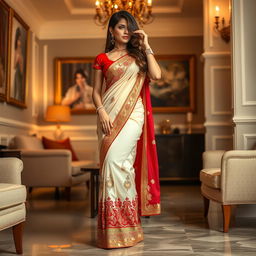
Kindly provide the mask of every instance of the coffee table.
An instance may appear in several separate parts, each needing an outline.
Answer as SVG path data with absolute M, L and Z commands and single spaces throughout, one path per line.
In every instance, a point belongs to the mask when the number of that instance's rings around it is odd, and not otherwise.
M 98 211 L 98 207 L 99 189 L 99 165 L 95 163 L 95 164 L 85 167 L 81 168 L 81 171 L 90 173 L 90 198 L 91 210 L 90 217 L 93 218 L 97 215 Z

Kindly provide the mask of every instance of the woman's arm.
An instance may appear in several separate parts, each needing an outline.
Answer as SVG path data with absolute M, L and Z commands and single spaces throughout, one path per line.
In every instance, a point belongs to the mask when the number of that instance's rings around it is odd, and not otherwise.
M 148 66 L 148 74 L 149 78 L 154 79 L 152 80 L 157 80 L 161 79 L 161 70 L 153 54 L 146 54 L 147 58 Z M 147 44 L 146 47 L 146 49 L 150 48 L 149 44 Z
M 96 109 L 100 106 L 102 105 L 101 94 L 102 87 L 103 81 L 103 74 L 101 70 L 97 69 L 95 70 L 94 81 L 94 85 L 92 95 L 93 102 L 95 106 Z
M 95 70 L 94 81 L 94 85 L 92 95 L 93 102 L 97 110 L 98 107 L 104 105 L 102 104 L 101 93 L 103 81 L 103 75 L 102 70 L 98 69 Z M 108 135 L 110 135 L 113 125 L 107 113 L 104 108 L 100 108 L 98 112 L 99 117 L 102 127 L 103 132 Z
M 157 80 L 161 79 L 161 70 L 153 54 L 145 54 L 147 55 L 148 69 L 148 74 L 149 78 L 154 79 L 152 80 Z M 150 48 L 148 41 L 148 35 L 142 30 L 137 30 L 133 32 L 136 33 L 142 34 L 143 39 L 143 43 L 146 49 Z

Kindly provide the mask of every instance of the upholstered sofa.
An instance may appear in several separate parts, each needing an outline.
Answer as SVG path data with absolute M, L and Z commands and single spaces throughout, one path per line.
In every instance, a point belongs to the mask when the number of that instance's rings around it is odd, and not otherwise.
M 7 158 L 0 158 L 0 230 L 3 230 L 12 227 L 16 251 L 18 254 L 22 254 L 22 228 L 25 221 L 26 215 L 26 210 L 25 206 L 26 196 L 27 195 L 25 186 L 21 184 L 21 173 L 23 169 L 23 163 L 20 159 L 13 157 Z
M 204 199 L 205 217 L 208 215 L 209 200 L 213 200 L 220 203 L 222 205 L 223 213 L 223 231 L 228 233 L 231 213 L 231 205 L 248 204 L 256 204 L 256 150 L 239 150 L 221 151 L 215 150 L 217 151 L 207 151 L 203 153 L 203 169 L 200 173 L 201 188 L 201 192 Z
M 24 170 L 22 174 L 22 183 L 30 188 L 39 187 L 53 187 L 57 188 L 61 187 L 65 187 L 67 199 L 70 200 L 71 187 L 75 185 L 89 181 L 90 177 L 89 173 L 82 172 L 80 168 L 91 166 L 95 162 L 91 160 L 86 160 L 72 161 L 72 158 L 70 150 L 64 149 L 45 149 L 40 138 L 34 136 L 24 135 L 18 135 L 13 138 L 10 147 L 21 150 L 21 154 L 24 165 Z

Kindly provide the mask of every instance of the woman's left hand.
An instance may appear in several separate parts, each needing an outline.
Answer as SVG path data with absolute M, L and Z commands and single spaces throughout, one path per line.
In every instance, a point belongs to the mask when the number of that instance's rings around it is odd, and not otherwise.
M 147 48 L 149 46 L 148 39 L 148 35 L 143 31 L 145 30 L 137 30 L 132 32 L 137 33 L 139 33 L 137 34 L 143 35 L 144 40 L 143 41 L 144 46 Z

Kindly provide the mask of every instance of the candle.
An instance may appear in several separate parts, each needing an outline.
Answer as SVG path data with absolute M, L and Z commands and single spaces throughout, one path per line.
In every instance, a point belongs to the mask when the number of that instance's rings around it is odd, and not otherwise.
M 148 0 L 148 6 L 151 6 L 152 4 L 152 0 Z
M 215 9 L 216 13 L 215 14 L 216 17 L 219 17 L 220 10 L 219 6 L 216 6 Z

